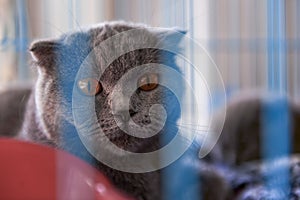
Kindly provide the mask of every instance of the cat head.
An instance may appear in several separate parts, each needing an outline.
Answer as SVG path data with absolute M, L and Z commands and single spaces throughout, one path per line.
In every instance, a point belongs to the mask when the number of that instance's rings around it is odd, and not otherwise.
M 65 131 L 60 125 L 62 120 L 66 120 L 77 128 L 81 127 L 91 128 L 96 123 L 97 127 L 93 132 L 100 141 L 105 137 L 120 148 L 134 152 L 147 152 L 157 150 L 160 144 L 159 137 L 163 132 L 176 132 L 175 124 L 180 115 L 180 107 L 178 99 L 181 95 L 176 94 L 160 82 L 166 79 L 178 88 L 183 89 L 179 80 L 172 78 L 172 74 L 166 74 L 167 70 L 162 69 L 166 66 L 174 72 L 181 73 L 175 61 L 175 53 L 164 49 L 179 49 L 178 44 L 182 36 L 177 30 L 152 28 L 142 25 L 115 22 L 98 25 L 88 29 L 66 34 L 57 39 L 38 41 L 32 44 L 30 49 L 39 73 L 36 88 L 36 103 L 41 125 L 49 138 L 61 138 Z M 76 122 L 76 115 L 81 115 L 85 117 L 80 123 Z M 99 128 L 104 135 L 98 134 Z M 73 98 L 75 92 L 77 97 Z M 92 114 L 86 116 L 84 113 Z

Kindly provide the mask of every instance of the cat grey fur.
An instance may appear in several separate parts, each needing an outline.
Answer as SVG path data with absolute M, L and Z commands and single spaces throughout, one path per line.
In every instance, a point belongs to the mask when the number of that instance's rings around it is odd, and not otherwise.
M 94 159 L 85 148 L 79 139 L 72 114 L 72 87 L 77 84 L 75 78 L 80 66 L 90 53 L 94 53 L 90 65 L 97 74 L 102 70 L 101 62 L 103 58 L 103 52 L 107 52 L 114 48 L 122 48 L 124 37 L 110 49 L 96 49 L 101 42 L 119 33 L 134 29 L 142 30 L 142 34 L 130 39 L 142 43 L 149 42 L 159 44 L 171 38 L 173 31 L 168 30 L 156 32 L 142 25 L 119 22 L 112 22 L 98 25 L 88 29 L 66 34 L 57 39 L 38 41 L 32 44 L 30 50 L 33 56 L 38 72 L 38 78 L 28 102 L 25 118 L 20 137 L 24 139 L 66 150 L 86 160 L 106 174 L 117 187 L 138 199 L 161 199 L 161 170 L 147 173 L 132 173 L 122 172 L 111 168 Z M 160 138 L 162 134 L 176 134 L 176 127 L 169 129 L 165 127 L 155 136 L 146 139 L 129 136 L 122 131 L 117 125 L 114 119 L 112 106 L 112 90 L 118 80 L 129 70 L 140 65 L 150 63 L 162 63 L 173 67 L 177 70 L 173 55 L 154 48 L 145 48 L 127 53 L 119 57 L 109 65 L 100 78 L 103 90 L 95 96 L 95 110 L 98 121 L 106 137 L 120 148 L 136 153 L 149 152 L 159 149 L 163 144 Z M 164 105 L 173 127 L 180 114 L 176 111 L 179 107 L 172 92 L 159 84 L 154 90 L 145 92 L 138 90 L 131 96 L 129 109 L 121 106 L 116 115 L 121 119 L 122 123 L 127 123 L 123 115 L 128 111 L 133 121 L 141 126 L 150 125 L 150 129 L 154 128 L 156 119 L 151 123 L 149 115 L 149 108 L 155 104 Z M 127 83 L 121 85 L 120 90 L 126 93 Z M 176 42 L 170 44 L 175 46 L 180 38 L 175 38 Z M 100 133 L 96 140 L 102 140 Z M 131 132 L 136 131 L 129 126 Z M 120 98 L 118 103 L 123 104 Z
M 94 62 L 90 64 L 95 66 L 95 70 L 99 72 L 101 60 L 101 53 L 94 49 L 103 41 L 116 34 L 135 28 L 144 29 L 145 35 L 139 39 L 148 40 L 146 39 L 160 41 L 156 34 L 148 32 L 146 28 L 140 25 L 133 25 L 118 22 L 118 23 L 103 24 L 81 32 L 73 32 L 53 40 L 35 42 L 30 49 L 35 59 L 39 74 L 37 82 L 29 102 L 22 133 L 22 137 L 41 143 L 49 144 L 53 146 L 67 150 L 71 152 L 75 149 L 85 149 L 77 145 L 79 140 L 74 135 L 74 142 L 68 140 L 68 144 L 63 140 L 62 136 L 68 130 L 63 127 L 63 120 L 69 125 L 73 123 L 70 97 L 72 92 L 73 85 L 76 84 L 74 79 L 81 64 L 91 51 L 94 50 Z M 132 52 L 122 56 L 112 63 L 100 78 L 100 81 L 103 87 L 103 91 L 95 97 L 95 108 L 99 122 L 105 135 L 113 142 L 120 147 L 135 152 L 151 151 L 159 146 L 158 137 L 143 140 L 128 136 L 118 128 L 114 119 L 112 112 L 112 105 L 109 99 L 114 85 L 128 70 L 136 66 L 147 63 L 160 62 L 159 53 L 156 49 L 146 49 L 138 51 Z M 120 188 L 139 199 L 160 199 L 160 189 L 159 172 L 155 172 L 142 174 L 126 173 L 110 168 L 94 159 L 93 164 L 103 172 Z M 140 124 L 144 123 L 149 124 L 148 108 L 154 103 L 163 103 L 161 96 L 164 90 L 163 86 L 158 88 L 151 92 L 136 94 L 132 97 L 131 111 L 131 117 L 136 123 Z M 87 151 L 78 150 L 76 155 L 83 158 L 89 156 Z M 63 81 L 69 81 L 67 86 L 64 88 L 61 87 Z M 122 44 L 119 43 L 120 47 L 111 47 L 114 48 L 121 48 Z M 121 116 L 125 110 L 120 110 Z

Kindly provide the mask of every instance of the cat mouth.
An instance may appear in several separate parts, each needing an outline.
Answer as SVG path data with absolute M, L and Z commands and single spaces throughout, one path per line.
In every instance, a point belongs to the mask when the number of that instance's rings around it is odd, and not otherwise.
M 119 148 L 123 149 L 124 150 L 136 153 L 145 153 L 154 151 L 159 149 L 157 147 L 159 142 L 159 138 L 158 136 L 154 136 L 149 138 L 141 138 L 133 136 L 125 132 L 119 128 L 117 128 L 119 129 L 113 132 L 106 132 L 104 131 L 105 136 L 115 145 Z M 130 126 L 128 126 L 128 130 L 130 131 Z

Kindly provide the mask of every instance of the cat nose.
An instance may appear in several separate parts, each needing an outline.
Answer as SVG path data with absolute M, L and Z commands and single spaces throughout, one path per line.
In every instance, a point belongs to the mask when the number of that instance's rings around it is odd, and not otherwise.
M 128 111 L 119 111 L 113 115 L 115 116 L 115 117 L 123 122 L 128 122 L 130 119 L 130 115 L 129 117 Z

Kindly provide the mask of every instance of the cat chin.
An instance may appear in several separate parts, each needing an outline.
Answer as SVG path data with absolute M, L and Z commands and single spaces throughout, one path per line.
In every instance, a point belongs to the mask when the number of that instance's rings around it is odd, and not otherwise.
M 119 130 L 112 133 L 105 133 L 104 131 L 105 137 L 107 137 L 112 144 L 107 144 L 110 145 L 116 145 L 117 147 L 122 149 L 126 151 L 135 152 L 147 152 L 154 151 L 158 149 L 159 139 L 159 137 L 155 136 L 148 138 L 141 138 L 135 137 L 126 133 L 120 129 Z M 147 148 L 149 147 L 154 147 L 152 148 Z

